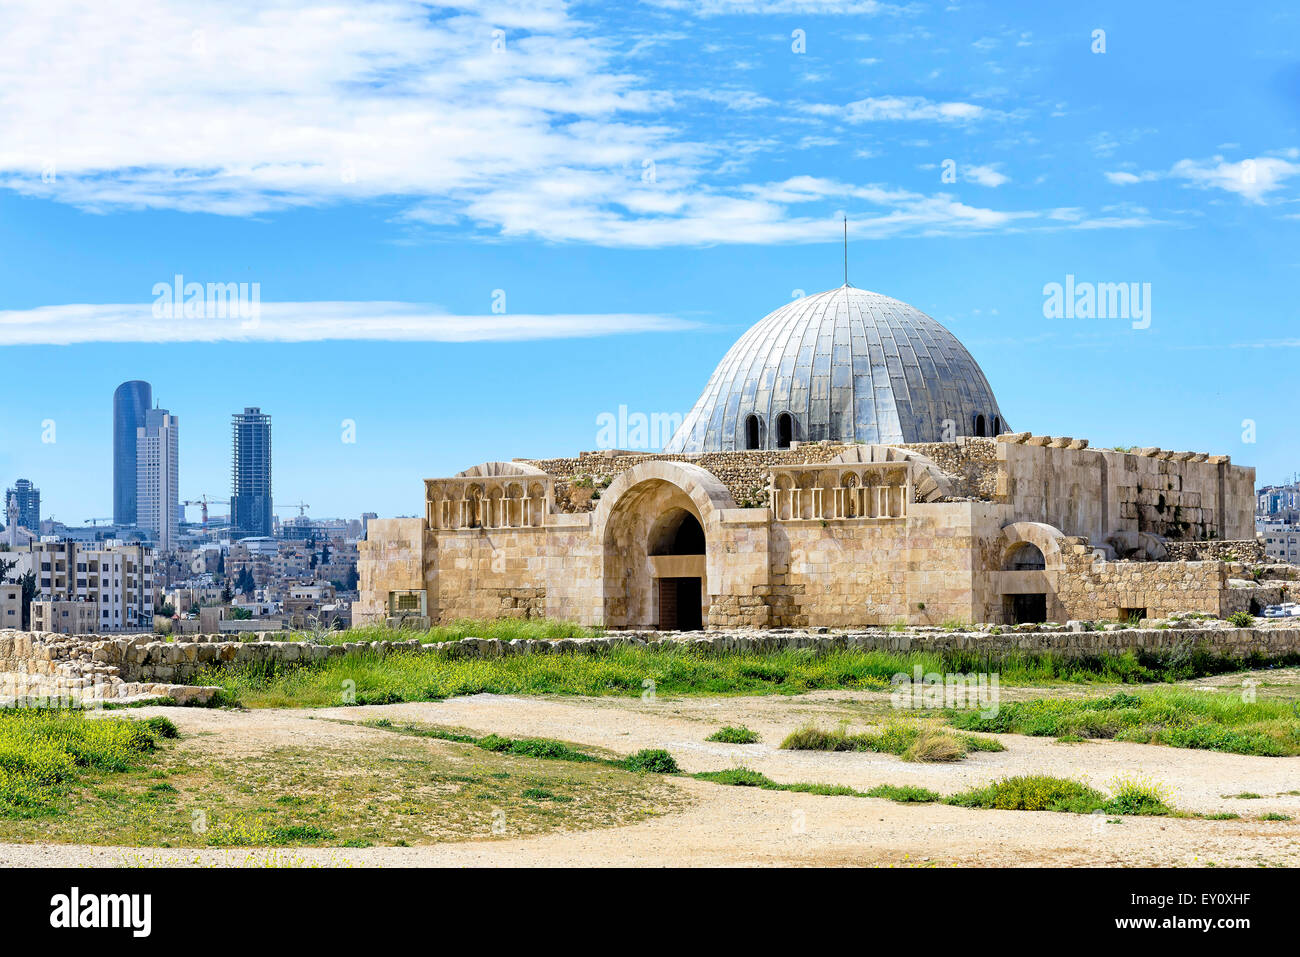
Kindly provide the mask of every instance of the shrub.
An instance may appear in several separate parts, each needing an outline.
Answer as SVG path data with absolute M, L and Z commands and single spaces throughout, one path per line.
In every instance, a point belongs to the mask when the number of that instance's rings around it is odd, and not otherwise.
M 1112 796 L 1102 807 L 1107 813 L 1126 815 L 1167 815 L 1173 812 L 1169 802 L 1171 796 L 1169 790 L 1163 785 L 1144 779 L 1120 776 L 1111 782 Z
M 967 753 L 966 747 L 952 735 L 939 731 L 926 731 L 917 736 L 911 745 L 901 754 L 902 760 L 920 762 L 951 762 L 961 760 Z
M 675 760 L 670 753 L 662 749 L 643 749 L 628 757 L 623 763 L 625 768 L 631 771 L 665 774 L 679 773 L 680 769 Z
M 886 799 L 902 803 L 931 803 L 941 800 L 941 796 L 935 792 L 923 787 L 909 786 L 880 785 L 865 792 L 866 796 Z
M 1101 793 L 1086 785 L 1071 780 L 1042 775 L 1025 775 L 1001 779 L 983 787 L 976 788 L 948 797 L 945 802 L 956 806 L 1008 810 L 1057 811 L 1063 812 L 1088 813 L 1104 804 L 1105 800 Z
M 725 726 L 709 736 L 705 740 L 711 742 L 738 744 L 748 744 L 760 742 L 760 735 L 744 726 Z
M 1227 621 L 1234 626 L 1243 628 L 1253 626 L 1254 622 L 1254 617 L 1248 612 L 1241 611 L 1234 613 L 1228 617 Z
M 737 786 L 762 787 L 767 788 L 776 784 L 761 773 L 745 768 L 733 768 L 714 772 L 703 772 L 695 775 L 696 779 L 711 781 L 719 784 Z

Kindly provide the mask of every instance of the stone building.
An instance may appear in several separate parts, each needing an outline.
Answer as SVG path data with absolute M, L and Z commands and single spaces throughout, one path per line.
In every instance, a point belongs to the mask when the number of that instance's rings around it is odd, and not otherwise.
M 357 621 L 543 616 L 617 628 L 853 626 L 1143 617 L 1180 611 L 1224 612 L 1231 604 L 1227 558 L 1255 557 L 1253 470 L 1207 453 L 1093 449 L 1082 439 L 1011 432 L 981 370 L 955 337 L 931 318 L 896 300 L 846 286 L 787 304 L 758 323 L 729 351 L 664 453 L 590 452 L 572 458 L 487 462 L 446 478 L 425 480 L 423 518 L 371 520 L 361 550 Z

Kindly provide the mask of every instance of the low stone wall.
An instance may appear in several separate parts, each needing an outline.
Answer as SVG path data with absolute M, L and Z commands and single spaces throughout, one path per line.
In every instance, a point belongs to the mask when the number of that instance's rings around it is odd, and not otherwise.
M 244 664 L 278 665 L 320 662 L 358 652 L 435 654 L 461 658 L 493 658 L 535 654 L 598 653 L 616 647 L 689 648 L 711 654 L 742 651 L 764 653 L 806 648 L 814 651 L 967 652 L 996 659 L 1009 653 L 1053 653 L 1070 659 L 1127 652 L 1158 655 L 1195 650 L 1238 659 L 1256 656 L 1271 659 L 1300 655 L 1300 626 L 1279 622 L 1238 629 L 1223 622 L 1188 619 L 1164 627 L 1085 630 L 1082 622 L 1046 630 L 1038 626 L 1022 626 L 1004 631 L 951 632 L 936 628 L 915 628 L 904 632 L 874 629 L 829 633 L 825 629 L 691 632 L 620 632 L 593 639 L 525 640 L 464 639 L 454 642 L 422 644 L 416 639 L 327 645 L 282 641 L 229 641 L 225 635 L 183 636 L 172 642 L 157 641 L 152 635 L 115 637 L 0 632 L 0 669 L 8 686 L 92 697 L 107 701 L 167 696 L 181 703 L 207 703 L 219 688 L 185 684 L 205 669 Z

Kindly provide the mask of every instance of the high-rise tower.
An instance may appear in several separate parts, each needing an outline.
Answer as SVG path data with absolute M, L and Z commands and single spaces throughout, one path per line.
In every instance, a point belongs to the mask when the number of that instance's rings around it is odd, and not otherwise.
M 261 413 L 259 407 L 246 407 L 243 412 L 232 415 L 232 479 L 231 524 L 236 537 L 272 535 L 271 421 L 269 415 Z
M 114 523 L 118 525 L 135 525 L 137 521 L 137 430 L 145 424 L 145 417 L 152 404 L 152 391 L 149 382 L 134 380 L 122 383 L 114 392 L 113 409 L 113 505 Z
M 155 544 L 160 551 L 169 551 L 177 545 L 179 497 L 178 490 L 178 418 L 164 409 L 151 409 L 146 412 L 144 423 L 137 429 L 137 478 L 136 485 L 138 526 L 153 531 Z

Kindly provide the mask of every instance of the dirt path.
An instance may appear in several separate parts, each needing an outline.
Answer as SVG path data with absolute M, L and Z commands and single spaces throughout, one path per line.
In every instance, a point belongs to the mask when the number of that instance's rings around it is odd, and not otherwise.
M 785 865 L 1002 866 L 1015 865 L 1300 866 L 1300 822 L 1131 818 L 1109 824 L 1104 816 L 970 810 L 940 805 L 902 805 L 883 800 L 780 793 L 675 778 L 696 800 L 685 810 L 624 827 L 523 838 L 502 837 L 406 848 L 288 849 L 265 851 L 129 849 L 61 845 L 0 845 L 0 865 L 242 865 L 267 861 L 288 866 L 524 865 L 528 866 Z M 382 718 L 508 734 L 552 737 L 627 754 L 644 747 L 666 747 L 688 772 L 744 765 L 781 782 L 809 781 L 869 788 L 877 784 L 917 784 L 946 794 L 1010 774 L 1034 772 L 1071 777 L 1103 788 L 1119 772 L 1146 776 L 1172 788 L 1174 805 L 1194 812 L 1234 811 L 1247 818 L 1272 810 L 1300 819 L 1300 796 L 1280 793 L 1300 789 L 1300 758 L 1264 758 L 1113 742 L 1061 745 L 1050 739 L 1003 735 L 1006 753 L 977 753 L 956 764 L 909 764 L 889 755 L 779 751 L 775 746 L 784 734 L 810 719 L 831 725 L 846 717 L 863 726 L 880 707 L 880 694 L 818 691 L 804 696 L 706 699 L 528 698 L 482 695 L 431 703 L 313 710 L 142 709 L 138 714 L 165 713 L 182 729 L 181 748 L 230 757 L 284 745 L 363 749 L 376 736 L 394 733 L 351 723 Z M 746 724 L 764 737 L 757 745 L 711 744 L 702 739 L 723 724 Z M 1256 801 L 1225 796 L 1247 791 L 1265 795 Z M 462 747 L 430 740 L 429 747 Z
M 1204 866 L 1294 866 L 1300 862 L 1300 828 L 1289 822 L 1204 821 L 1128 818 L 1121 824 L 1107 824 L 1103 818 L 1043 812 L 976 811 L 942 806 L 900 805 L 873 799 L 820 797 L 714 785 L 685 779 L 677 785 L 698 792 L 699 802 L 689 810 L 626 827 L 523 839 L 487 839 L 409 848 L 309 849 L 258 851 L 128 849 L 38 845 L 0 845 L 0 866 L 167 866 L 254 865 L 266 861 L 285 866 L 797 866 L 875 865 L 880 866 Z

